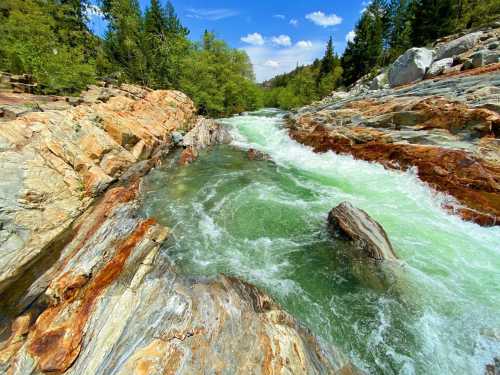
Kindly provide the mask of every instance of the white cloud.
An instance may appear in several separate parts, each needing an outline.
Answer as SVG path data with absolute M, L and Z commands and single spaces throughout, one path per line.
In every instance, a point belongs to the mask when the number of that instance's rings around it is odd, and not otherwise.
M 313 46 L 312 42 L 310 41 L 305 41 L 303 40 L 296 43 L 296 46 L 300 48 L 312 48 Z
M 320 57 L 324 54 L 325 42 L 321 41 L 312 41 L 308 43 L 305 41 L 309 48 L 304 48 L 305 43 L 298 43 L 286 48 L 275 48 L 269 45 L 249 46 L 243 48 L 249 56 L 252 62 L 257 80 L 262 82 L 271 78 L 278 74 L 286 73 L 294 69 L 298 65 L 311 64 L 315 59 Z
M 248 36 L 242 37 L 241 36 L 241 41 L 246 42 L 244 43 L 250 44 L 256 46 L 261 46 L 265 44 L 264 39 L 260 33 L 254 32 L 256 33 L 250 34 L 246 35 Z
M 285 15 L 279 14 L 273 15 L 274 18 L 280 19 L 284 20 L 286 18 Z
M 333 13 L 329 15 L 326 14 L 320 11 L 317 11 L 306 15 L 305 18 L 309 20 L 317 25 L 325 27 L 333 26 L 338 25 L 342 23 L 342 18 Z
M 300 22 L 296 19 L 291 19 L 289 22 L 291 25 L 297 27 L 299 23 Z
M 191 18 L 215 21 L 236 16 L 240 13 L 236 10 L 224 8 L 216 9 L 206 9 L 190 8 L 186 10 L 188 11 L 187 17 Z
M 356 34 L 352 29 L 351 31 L 347 33 L 346 38 L 345 37 L 346 42 L 354 42 L 354 37 L 355 39 Z
M 93 17 L 98 17 L 102 18 L 105 16 L 104 15 L 101 9 L 97 5 L 91 4 L 87 4 L 85 8 L 85 12 L 86 16 L 90 18 Z
M 263 65 L 267 67 L 273 68 L 275 69 L 279 67 L 280 66 L 279 62 L 272 60 L 267 60 Z
M 275 44 L 281 46 L 291 46 L 292 42 L 291 43 L 291 38 L 287 35 L 281 35 L 279 36 L 275 36 L 271 38 L 271 41 Z

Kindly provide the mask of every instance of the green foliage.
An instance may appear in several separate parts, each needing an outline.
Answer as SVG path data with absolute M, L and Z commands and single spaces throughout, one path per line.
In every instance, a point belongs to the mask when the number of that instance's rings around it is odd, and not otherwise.
M 84 4 L 79 1 L 31 0 L 4 0 L 0 6 L 0 69 L 14 73 L 25 73 L 32 74 L 38 83 L 42 93 L 69 93 L 78 92 L 95 79 L 95 53 L 97 41 L 86 28 L 82 8 Z
M 230 48 L 225 42 L 216 39 L 213 33 L 205 32 L 202 43 L 194 46 L 186 57 L 180 74 L 181 78 L 180 89 L 192 97 L 201 113 L 213 116 L 224 116 L 249 110 L 254 110 L 262 106 L 262 95 L 254 80 L 253 70 L 249 59 L 245 52 Z
M 349 42 L 342 58 L 342 66 L 344 70 L 344 81 L 347 86 L 355 82 L 360 78 L 369 73 L 374 67 L 383 65 L 385 56 L 384 49 L 384 37 L 387 33 L 387 4 L 382 0 L 374 0 L 363 13 L 354 30 L 356 34 L 353 42 Z
M 332 92 L 340 84 L 342 75 L 342 69 L 340 65 L 340 60 L 335 54 L 333 48 L 333 41 L 331 37 L 327 44 L 324 57 L 320 60 L 316 60 L 312 65 L 308 66 L 298 67 L 293 71 L 287 74 L 280 75 L 265 83 L 264 100 L 265 105 L 269 107 L 278 107 L 284 109 L 290 109 L 308 104 L 325 96 Z

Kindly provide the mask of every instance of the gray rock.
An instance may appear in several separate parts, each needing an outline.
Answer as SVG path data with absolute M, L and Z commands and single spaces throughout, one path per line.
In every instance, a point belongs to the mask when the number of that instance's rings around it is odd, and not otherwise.
M 470 33 L 443 45 L 438 48 L 437 53 L 436 59 L 439 60 L 461 54 L 473 48 L 479 40 L 484 33 L 480 31 L 478 32 Z
M 446 58 L 434 62 L 431 66 L 427 72 L 426 76 L 430 77 L 434 77 L 441 74 L 447 69 L 452 67 L 454 62 L 454 58 Z
M 360 253 L 354 256 L 374 261 L 397 260 L 397 257 L 386 233 L 382 226 L 374 220 L 364 211 L 353 206 L 348 202 L 343 202 L 329 212 L 328 223 L 330 231 L 340 236 L 345 237 L 354 242 Z
M 388 87 L 388 76 L 386 72 L 383 72 L 375 77 L 371 82 L 370 85 L 370 90 L 379 90 Z
M 477 52 L 472 56 L 471 62 L 473 67 L 476 68 L 492 64 L 497 63 L 500 61 L 500 55 L 498 52 L 486 50 L 482 50 Z
M 183 135 L 179 132 L 173 132 L 171 135 L 171 139 L 174 145 L 178 145 L 182 143 L 183 139 Z
M 494 42 L 488 45 L 488 49 L 493 50 L 498 49 L 498 48 L 500 45 L 500 44 L 497 40 L 496 42 Z
M 431 66 L 433 59 L 434 51 L 424 48 L 412 48 L 407 51 L 396 60 L 389 70 L 389 82 L 392 88 L 393 87 L 409 83 L 423 79 L 427 70 Z

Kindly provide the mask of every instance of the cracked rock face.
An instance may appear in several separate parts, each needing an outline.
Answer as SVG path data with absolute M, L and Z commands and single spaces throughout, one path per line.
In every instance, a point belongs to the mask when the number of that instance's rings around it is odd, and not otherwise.
M 133 99 L 124 90 L 116 90 L 115 96 L 108 98 L 107 103 L 85 104 L 72 109 L 60 111 L 32 112 L 8 122 L 0 122 L 0 166 L 4 177 L 0 184 L 0 293 L 12 283 L 27 268 L 48 250 L 52 240 L 61 235 L 74 219 L 85 210 L 94 199 L 136 162 L 152 158 L 169 144 L 169 132 L 178 129 L 190 129 L 195 123 L 194 106 L 191 100 L 181 93 L 172 91 L 157 91 L 145 93 L 143 98 Z
M 498 98 L 500 87 L 500 64 L 467 71 L 459 75 L 445 76 L 395 89 L 386 89 L 364 93 L 351 93 L 341 98 L 333 96 L 315 104 L 299 109 L 288 118 L 290 134 L 295 140 L 312 147 L 318 152 L 334 151 L 339 153 L 350 154 L 359 159 L 382 163 L 386 168 L 406 170 L 417 166 L 418 177 L 436 190 L 447 193 L 456 199 L 455 203 L 448 204 L 445 208 L 481 225 L 498 225 L 500 220 L 500 109 Z
M 160 249 L 161 242 L 168 236 L 168 230 L 151 219 L 137 217 L 138 182 L 130 187 L 117 187 L 107 191 L 101 201 L 75 222 L 57 260 L 40 273 L 34 282 L 27 284 L 21 295 L 30 297 L 20 298 L 16 290 L 2 299 L 6 304 L 18 304 L 7 321 L 9 334 L 0 347 L 0 370 L 10 374 L 64 373 L 69 374 L 162 374 L 166 373 L 193 374 L 215 371 L 225 374 L 245 373 L 264 374 L 307 373 L 314 374 L 353 374 L 357 373 L 344 356 L 334 349 L 318 342 L 315 337 L 261 291 L 237 279 L 221 276 L 214 280 L 194 279 L 178 275 Z
M 195 116 L 193 103 L 181 93 L 170 91 L 152 91 L 130 86 L 109 90 L 91 89 L 82 105 L 67 110 L 30 113 L 9 122 L 0 123 L 0 165 L 6 173 L 0 184 L 1 219 L 0 244 L 0 372 L 13 375 L 38 374 L 194 374 L 211 372 L 225 374 L 282 374 L 297 373 L 320 374 L 354 374 L 359 373 L 337 349 L 318 341 L 311 333 L 260 290 L 239 280 L 224 276 L 208 280 L 179 275 L 160 246 L 170 233 L 154 219 L 139 216 L 140 178 L 162 160 L 161 156 L 168 153 L 173 132 L 188 133 L 185 139 L 194 148 L 208 147 L 227 140 L 227 134 L 218 124 Z

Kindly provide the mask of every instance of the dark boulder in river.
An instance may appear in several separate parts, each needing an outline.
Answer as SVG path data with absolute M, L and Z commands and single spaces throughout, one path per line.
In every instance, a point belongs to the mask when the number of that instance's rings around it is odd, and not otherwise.
M 374 261 L 393 260 L 397 260 L 397 257 L 386 233 L 382 226 L 374 220 L 364 211 L 353 206 L 348 202 L 343 202 L 331 210 L 328 217 L 328 223 L 330 231 L 336 234 L 353 241 L 356 248 L 360 250 L 359 254 L 355 256 Z

